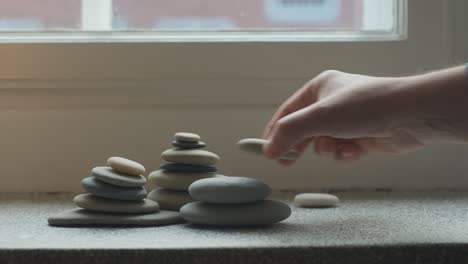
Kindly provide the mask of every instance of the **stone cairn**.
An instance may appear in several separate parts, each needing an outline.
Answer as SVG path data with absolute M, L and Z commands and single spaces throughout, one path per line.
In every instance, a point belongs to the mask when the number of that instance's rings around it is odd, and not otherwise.
M 199 225 L 218 226 L 257 226 L 273 224 L 287 219 L 291 215 L 291 210 L 289 206 L 281 202 L 272 200 L 264 200 L 270 195 L 271 191 L 270 187 L 257 179 L 245 177 L 225 177 L 219 177 L 199 180 L 190 185 L 189 190 L 190 195 L 197 201 L 187 204 L 180 209 L 181 216 L 190 223 Z
M 131 160 L 119 157 L 112 157 L 107 160 L 107 166 L 101 166 L 93 168 L 91 172 L 91 176 L 83 179 L 81 184 L 85 192 L 74 197 L 73 201 L 79 208 L 55 215 L 48 219 L 50 225 L 63 226 L 98 225 L 120 225 L 129 226 L 138 225 L 151 226 L 178 223 L 184 220 L 179 215 L 172 212 L 159 211 L 159 207 L 158 203 L 146 198 L 147 193 L 144 187 L 146 179 L 143 175 L 146 169 L 140 164 Z
M 215 174 L 217 170 L 215 166 L 220 160 L 219 156 L 204 149 L 207 145 L 201 139 L 198 134 L 180 132 L 175 134 L 172 144 L 174 148 L 169 149 L 161 153 L 162 159 L 167 162 L 161 165 L 159 170 L 150 173 L 148 179 L 151 184 L 160 187 L 153 190 L 148 194 L 147 198 L 159 203 L 161 209 L 174 211 L 178 211 L 184 205 L 194 201 L 188 192 L 189 186 L 194 182 L 201 179 L 222 176 Z

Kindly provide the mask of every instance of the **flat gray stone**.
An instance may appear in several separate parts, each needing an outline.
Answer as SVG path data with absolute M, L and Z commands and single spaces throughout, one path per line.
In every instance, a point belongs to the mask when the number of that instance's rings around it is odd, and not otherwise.
M 184 205 L 191 202 L 195 201 L 189 194 L 188 192 L 182 191 L 176 191 L 160 188 L 162 189 L 157 189 L 153 190 L 148 194 L 147 198 L 152 200 L 158 202 L 161 209 L 166 210 L 177 211 Z
M 213 166 L 195 165 L 186 164 L 172 163 L 165 163 L 160 166 L 161 169 L 169 171 L 178 172 L 194 172 L 203 173 L 216 172 L 217 168 Z
M 219 204 L 212 204 L 201 202 L 195 202 L 187 204 L 180 209 L 181 216 L 190 223 L 199 225 L 220 226 L 256 226 L 273 224 L 287 219 L 291 213 L 290 207 L 282 202 L 270 200 L 265 200 L 260 202 L 249 204 L 223 205 Z
M 82 180 L 81 184 L 85 191 L 101 197 L 120 200 L 141 200 L 145 198 L 147 194 L 146 190 L 142 187 L 120 187 L 103 182 L 98 180 L 94 177 L 87 177 Z
M 181 191 L 187 191 L 190 185 L 194 182 L 198 180 L 206 178 L 210 178 L 215 176 L 218 174 L 210 173 L 192 173 L 176 172 L 172 172 L 164 170 L 159 170 L 151 172 L 148 177 L 148 181 L 152 184 L 168 189 L 172 190 Z
M 146 171 L 143 165 L 134 161 L 125 158 L 119 157 L 112 157 L 107 160 L 107 165 L 111 167 L 116 171 L 125 174 L 133 175 L 137 176 L 140 175 L 145 174 Z
M 294 204 L 299 207 L 331 207 L 335 206 L 339 203 L 339 199 L 337 196 L 329 194 L 321 193 L 300 193 L 302 194 L 297 194 L 294 198 Z
M 117 200 L 99 197 L 92 194 L 80 194 L 74 197 L 73 202 L 79 207 L 89 210 L 98 212 L 111 213 L 139 214 L 149 213 L 153 213 L 159 211 L 159 206 L 157 202 L 148 199 L 144 199 L 140 201 L 129 201 Z
M 96 167 L 92 169 L 91 174 L 99 180 L 113 185 L 124 187 L 140 187 L 146 184 L 146 179 L 144 176 L 140 175 L 137 176 L 125 174 L 116 171 L 109 167 L 99 166 L 101 167 Z
M 181 149 L 199 149 L 204 148 L 206 147 L 206 143 L 200 141 L 198 142 L 189 142 L 177 141 L 173 141 L 172 144 L 175 147 Z
M 267 140 L 254 138 L 249 138 L 245 139 L 239 140 L 237 144 L 240 150 L 245 151 L 245 152 L 257 155 L 262 155 L 263 157 L 263 145 L 267 143 Z M 290 150 L 285 154 L 278 159 L 285 160 L 296 160 L 300 155 L 297 151 L 293 150 Z
M 209 203 L 224 204 L 236 204 L 257 202 L 263 200 L 270 195 L 271 189 L 268 185 L 254 178 L 242 177 L 234 177 L 231 176 L 227 177 L 222 177 L 202 179 L 195 182 L 190 185 L 189 190 L 190 195 L 196 200 L 197 200 Z
M 176 163 L 188 164 L 197 165 L 215 165 L 220 160 L 219 156 L 214 153 L 205 150 L 197 149 L 192 149 L 188 150 L 182 149 L 168 149 L 161 154 L 161 158 L 166 161 Z
M 54 215 L 48 218 L 49 225 L 56 226 L 131 226 L 156 226 L 178 224 L 184 222 L 178 212 L 166 211 L 160 211 L 155 213 L 147 214 L 127 215 L 129 214 L 113 214 L 93 212 L 83 209 L 73 209 L 71 210 Z
M 201 140 L 201 137 L 198 135 L 193 133 L 183 132 L 179 132 L 174 135 L 175 140 L 185 142 L 197 142 Z

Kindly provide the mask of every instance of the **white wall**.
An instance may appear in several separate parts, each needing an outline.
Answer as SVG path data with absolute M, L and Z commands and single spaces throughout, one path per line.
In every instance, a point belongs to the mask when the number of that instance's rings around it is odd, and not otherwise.
M 379 75 L 404 75 L 447 66 L 457 61 L 468 60 L 468 55 L 461 43 L 468 43 L 465 17 L 468 13 L 465 1 L 411 0 L 409 4 L 409 40 L 397 42 L 344 43 L 213 43 L 65 44 L 0 44 L 0 152 L 2 185 L 0 191 L 79 191 L 79 179 L 87 176 L 93 166 L 102 165 L 109 155 L 122 155 L 141 161 L 150 170 L 157 168 L 160 162 L 159 153 L 168 148 L 173 133 L 180 130 L 191 130 L 201 134 L 212 150 L 221 156 L 220 170 L 223 174 L 259 177 L 278 189 L 337 188 L 468 188 L 468 147 L 453 145 L 434 145 L 424 150 L 404 156 L 373 156 L 351 167 L 341 167 L 308 153 L 298 165 L 291 169 L 284 169 L 269 161 L 244 155 L 236 149 L 235 142 L 240 138 L 260 136 L 264 125 L 280 103 L 310 77 L 328 68 Z

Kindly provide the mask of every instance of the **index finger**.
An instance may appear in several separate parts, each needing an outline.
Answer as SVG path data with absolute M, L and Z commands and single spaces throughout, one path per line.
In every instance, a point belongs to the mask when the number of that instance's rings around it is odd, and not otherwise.
M 301 109 L 313 103 L 317 100 L 314 84 L 314 80 L 311 80 L 304 85 L 285 101 L 278 109 L 266 126 L 263 134 L 263 138 L 268 138 L 269 134 L 270 134 L 273 127 L 277 121 L 283 117 L 288 115 Z

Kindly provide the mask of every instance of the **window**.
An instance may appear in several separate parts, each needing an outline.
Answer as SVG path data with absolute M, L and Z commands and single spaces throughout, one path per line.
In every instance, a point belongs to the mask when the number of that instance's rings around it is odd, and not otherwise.
M 466 61 L 468 1 L 464 0 L 249 0 L 170 0 L 166 1 L 132 0 L 0 0 L 0 43 L 0 95 L 3 161 L 4 180 L 0 189 L 8 191 L 80 191 L 76 183 L 88 173 L 85 169 L 100 160 L 116 153 L 140 160 L 151 168 L 160 164 L 154 159 L 167 145 L 167 136 L 178 130 L 192 130 L 206 136 L 212 147 L 225 161 L 220 167 L 225 174 L 259 176 L 278 189 L 372 187 L 417 188 L 457 187 L 466 185 L 466 149 L 456 146 L 436 146 L 400 159 L 373 157 L 354 169 L 340 168 L 322 161 L 305 159 L 292 170 L 281 170 L 273 162 L 242 159 L 231 143 L 242 137 L 259 136 L 265 123 L 281 102 L 309 79 L 327 68 L 357 73 L 384 76 L 400 76 L 445 67 L 459 61 Z M 353 171 L 352 177 L 343 177 L 349 171 Z M 412 166 L 423 163 L 429 166 Z
M 248 41 L 252 40 L 271 41 L 343 40 L 379 40 L 400 39 L 405 37 L 405 1 L 401 0 L 241 0 L 234 1 L 224 0 L 184 0 L 162 1 L 142 0 L 138 1 L 126 0 L 20 0 L 16 1 L 0 1 L 0 30 L 3 40 L 11 40 L 80 41 L 97 41 L 101 40 L 130 41 L 186 40 L 191 41 Z

